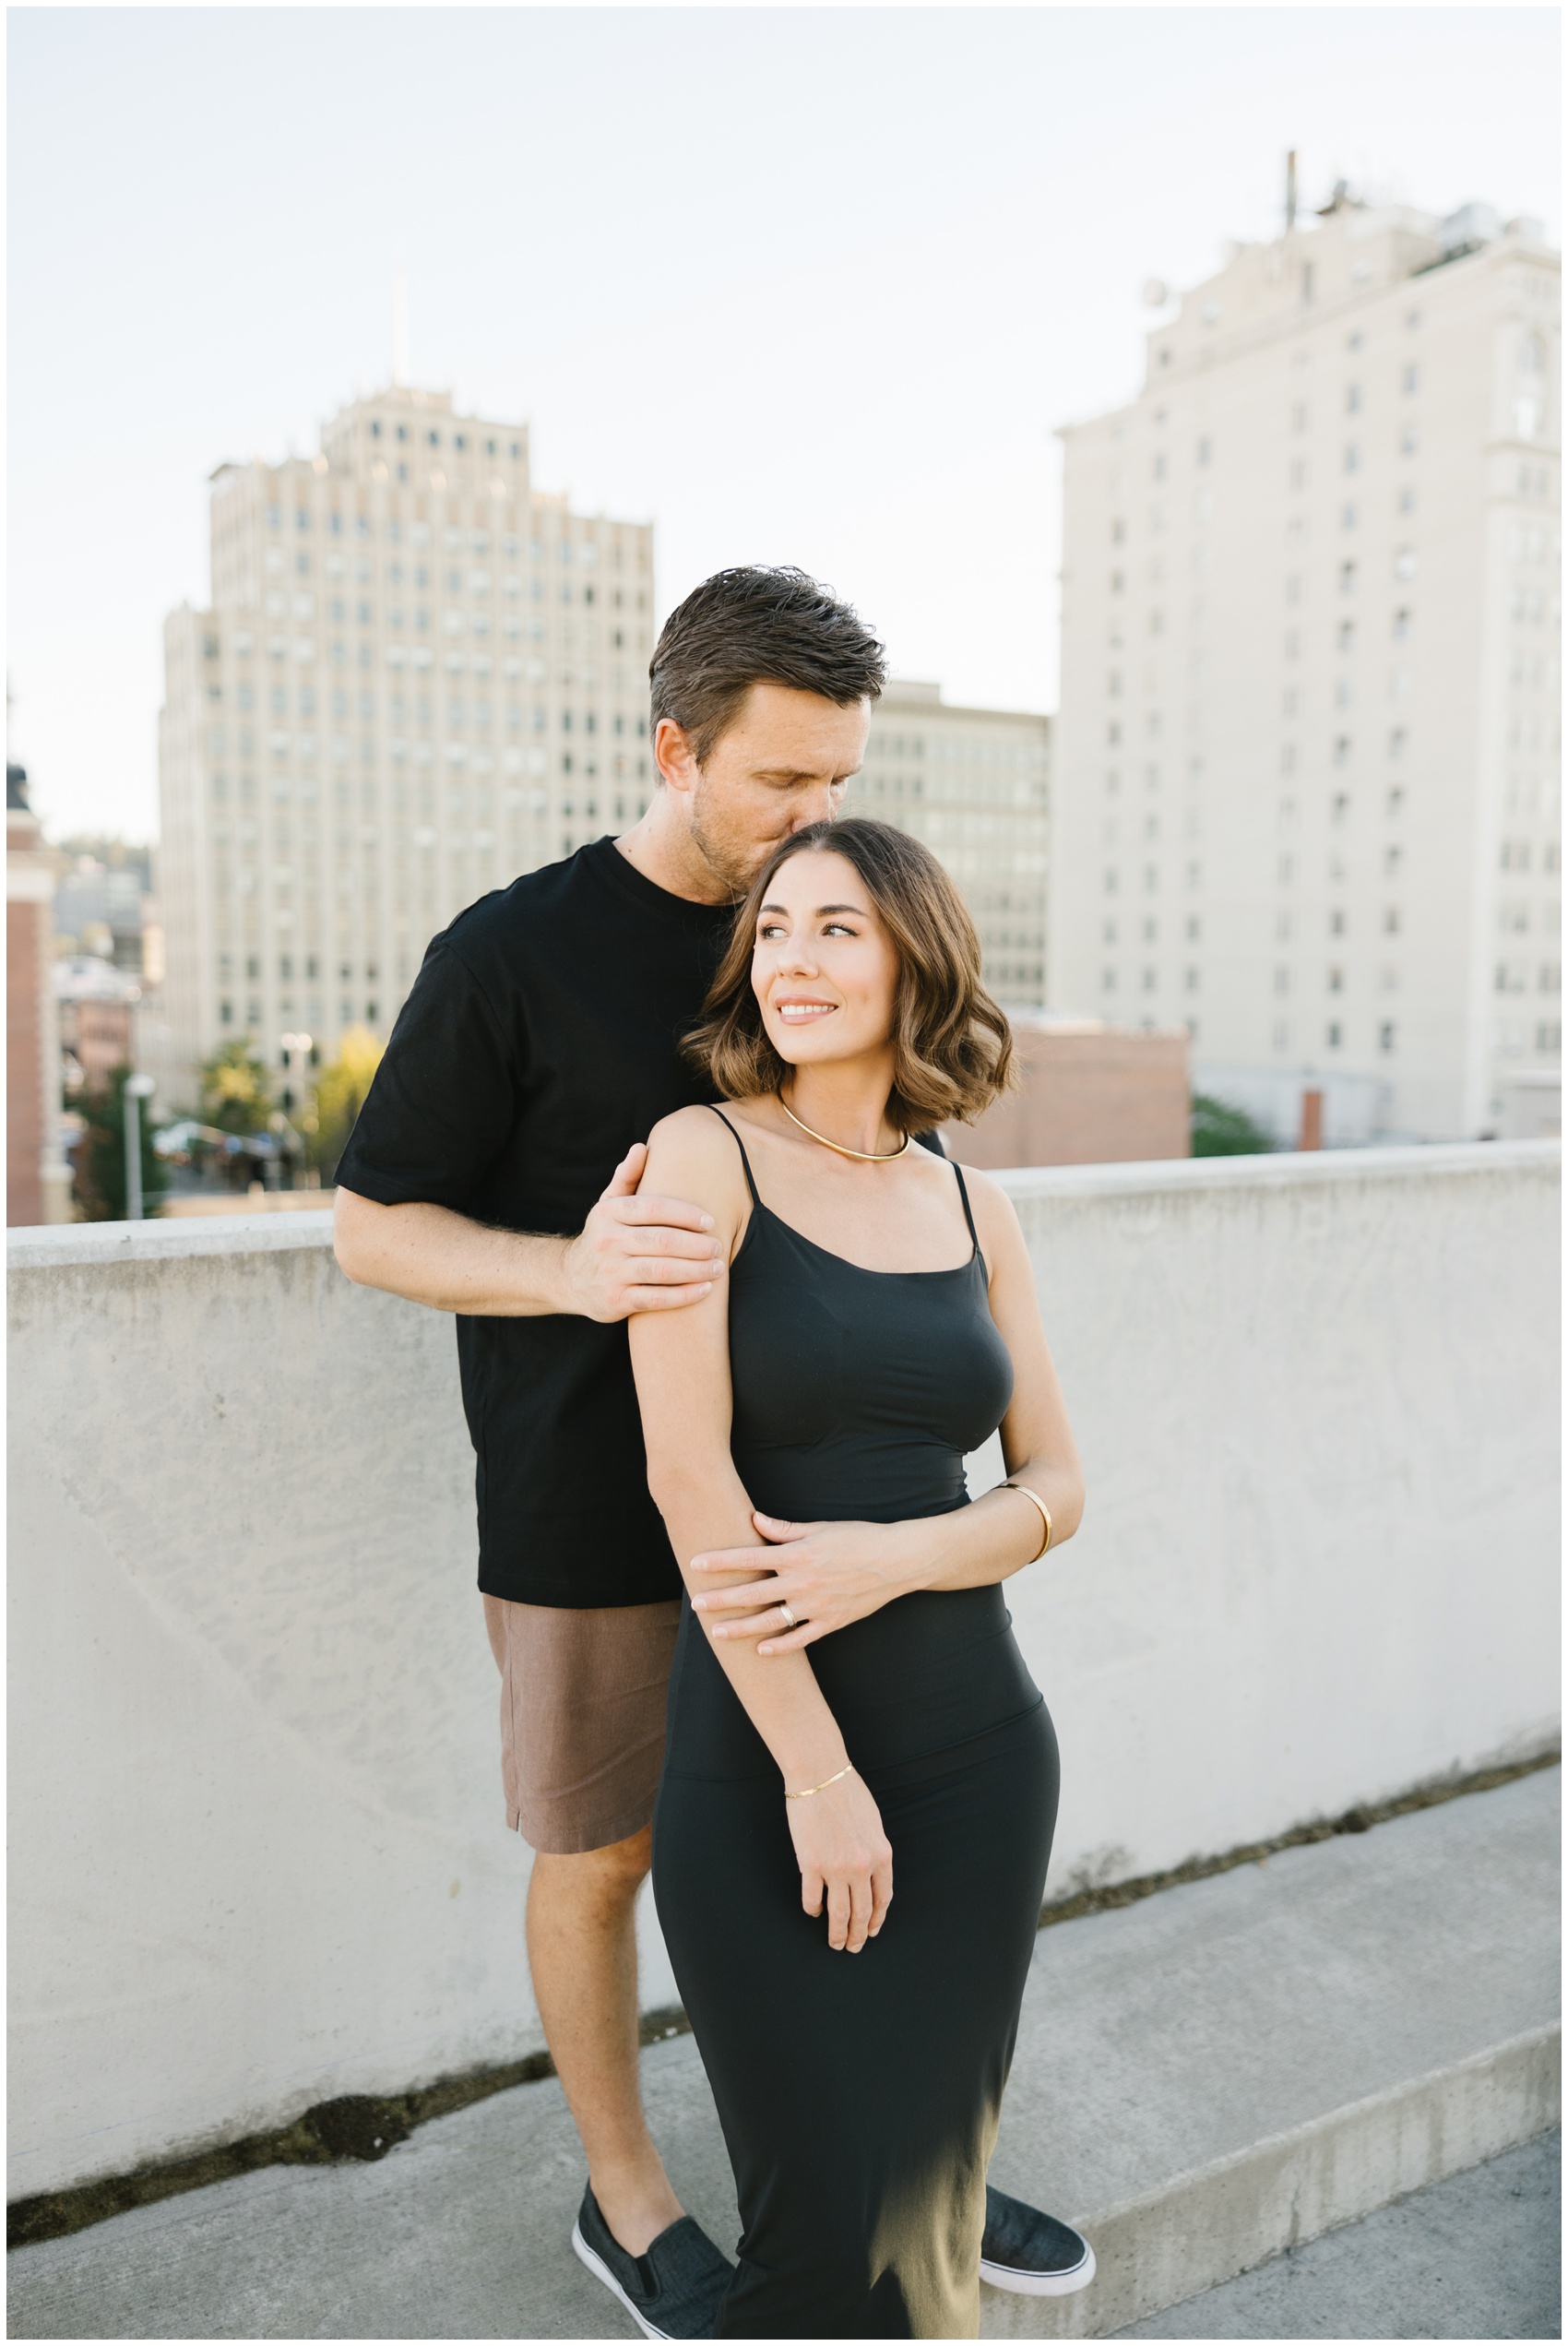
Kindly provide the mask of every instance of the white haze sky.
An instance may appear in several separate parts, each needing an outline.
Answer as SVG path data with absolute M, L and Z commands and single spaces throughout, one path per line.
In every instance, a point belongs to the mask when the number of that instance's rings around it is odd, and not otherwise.
M 341 400 L 390 376 L 394 257 L 408 256 L 412 376 L 487 414 L 529 421 L 536 481 L 589 511 L 655 519 L 659 615 L 713 567 L 742 559 L 798 561 L 851 597 L 888 640 L 897 673 L 940 678 L 952 699 L 1047 709 L 1055 704 L 1060 472 L 1053 426 L 1125 399 L 1141 376 L 1146 279 L 1194 283 L 1219 265 L 1222 242 L 1278 232 L 1285 149 L 1300 149 L 1306 200 L 1323 202 L 1336 175 L 1440 212 L 1475 196 L 1558 227 L 1559 14 L 1553 7 L 1146 8 L 17 8 L 9 13 L 10 735 L 50 827 L 153 834 L 163 613 L 208 593 L 207 476 L 222 458 L 315 450 L 318 425 Z

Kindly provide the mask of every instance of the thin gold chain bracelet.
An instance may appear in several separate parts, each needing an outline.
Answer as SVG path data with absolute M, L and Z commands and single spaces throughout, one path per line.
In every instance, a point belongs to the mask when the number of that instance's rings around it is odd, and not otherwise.
M 818 1785 L 793 1792 L 786 1789 L 784 1797 L 788 1800 L 794 1800 L 812 1796 L 839 1780 L 854 1770 L 851 1762 Z

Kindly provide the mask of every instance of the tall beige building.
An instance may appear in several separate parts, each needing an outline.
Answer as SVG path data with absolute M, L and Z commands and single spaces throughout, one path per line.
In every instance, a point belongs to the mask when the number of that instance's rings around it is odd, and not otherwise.
M 874 709 L 864 772 L 850 789 L 849 809 L 895 823 L 929 844 L 959 886 L 980 931 L 988 984 L 1004 1005 L 1024 1010 L 1044 1005 L 1051 720 L 1042 715 L 947 706 L 936 683 L 893 681 Z
M 1560 1083 L 1559 436 L 1560 261 L 1530 222 L 1502 224 L 1482 206 L 1443 221 L 1406 209 L 1361 208 L 1340 193 L 1327 214 L 1235 256 L 1148 337 L 1146 386 L 1132 405 L 1066 432 L 1062 705 L 1056 732 L 1051 938 L 1052 1006 L 1144 1025 L 1189 1025 L 1198 1084 L 1248 1106 L 1292 1138 L 1305 1091 L 1322 1092 L 1326 1139 L 1520 1129 L 1519 1099 Z
M 651 528 L 583 516 L 531 484 L 526 428 L 458 415 L 448 394 L 398 387 L 350 405 L 327 426 L 315 458 L 224 465 L 212 476 L 210 610 L 179 609 L 165 625 L 166 692 L 160 729 L 161 880 L 167 936 L 168 1092 L 189 1099 L 199 1062 L 227 1039 L 248 1033 L 273 1066 L 285 1065 L 284 1035 L 308 1031 L 324 1059 L 350 1023 L 386 1033 L 431 936 L 477 897 L 636 816 L 647 801 L 647 669 L 651 649 Z

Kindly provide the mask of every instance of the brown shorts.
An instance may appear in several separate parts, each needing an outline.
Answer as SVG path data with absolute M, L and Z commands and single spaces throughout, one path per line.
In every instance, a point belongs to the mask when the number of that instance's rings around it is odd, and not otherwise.
M 501 1676 L 502 1764 L 508 1823 L 539 1852 L 576 1855 L 630 1838 L 650 1822 L 663 1756 L 666 1693 L 681 1609 L 679 1598 L 641 1605 L 584 1609 L 539 1606 L 484 1596 L 486 1627 Z

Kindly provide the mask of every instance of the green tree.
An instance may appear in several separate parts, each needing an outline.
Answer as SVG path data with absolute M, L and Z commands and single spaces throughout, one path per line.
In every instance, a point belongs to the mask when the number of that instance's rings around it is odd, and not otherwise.
M 245 1136 L 266 1130 L 274 1105 L 270 1071 L 254 1049 L 248 1035 L 226 1043 L 202 1065 L 201 1099 L 203 1114 L 209 1125 L 229 1132 Z
M 313 1101 L 303 1120 L 308 1161 L 321 1172 L 324 1183 L 330 1184 L 383 1054 L 384 1046 L 368 1028 L 359 1024 L 347 1029 L 340 1037 L 339 1057 L 321 1071 L 314 1085 Z
M 1194 1094 L 1192 1103 L 1192 1152 L 1194 1157 L 1270 1153 L 1276 1145 L 1271 1137 L 1242 1110 L 1209 1095 Z
M 83 1219 L 93 1221 L 124 1220 L 127 1204 L 125 1139 L 125 1084 L 133 1071 L 127 1065 L 113 1069 L 107 1087 L 87 1093 L 77 1102 L 86 1126 L 76 1153 L 75 1202 Z M 158 1212 L 158 1200 L 168 1185 L 168 1170 L 152 1149 L 149 1102 L 138 1102 L 141 1167 L 144 1215 L 149 1218 Z

